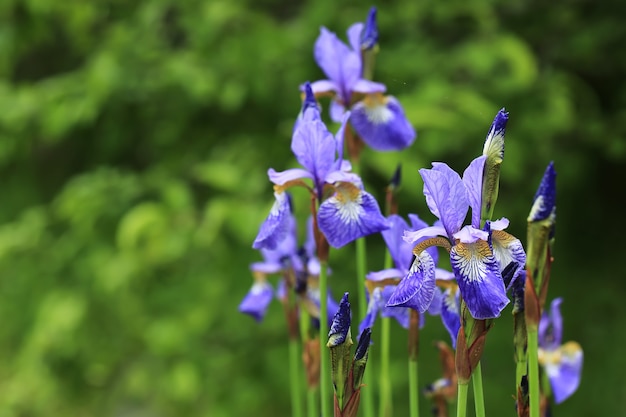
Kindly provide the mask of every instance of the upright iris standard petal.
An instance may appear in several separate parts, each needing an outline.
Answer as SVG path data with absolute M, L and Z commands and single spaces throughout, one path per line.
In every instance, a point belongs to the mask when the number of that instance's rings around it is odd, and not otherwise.
M 452 248 L 450 254 L 451 265 L 456 277 L 463 298 L 472 316 L 477 319 L 486 319 L 498 317 L 505 306 L 509 303 L 498 264 L 486 241 L 479 240 L 473 243 L 459 243 Z
M 258 234 L 253 244 L 253 248 L 258 249 L 275 249 L 278 245 L 286 236 L 290 229 L 290 207 L 287 193 L 282 192 L 275 192 L 274 194 L 276 199 L 272 207 L 268 216 L 261 226 Z
M 326 175 L 334 169 L 336 155 L 337 143 L 335 138 L 328 130 L 322 121 L 318 120 L 301 122 L 294 133 L 292 140 L 291 148 L 298 162 L 312 174 L 317 192 L 321 195 L 323 185 Z
M 423 251 L 419 256 L 416 256 L 408 273 L 400 282 L 387 303 L 387 307 L 409 307 L 423 313 L 428 309 L 433 299 L 436 287 L 435 272 L 435 265 L 431 256 L 427 251 Z
M 413 127 L 406 117 L 404 111 L 396 98 L 390 96 L 386 97 L 379 93 L 377 94 L 370 94 L 352 107 L 352 113 L 350 121 L 356 132 L 368 146 L 379 151 L 396 151 L 404 149 L 412 144 L 417 136 Z
M 472 210 L 472 226 L 476 228 L 481 228 L 480 221 L 482 198 L 483 174 L 486 157 L 485 156 L 481 156 L 474 159 L 466 169 L 463 174 L 463 182 L 467 188 L 469 204 Z
M 248 293 L 239 305 L 239 311 L 252 317 L 259 322 L 262 320 L 273 297 L 273 290 L 271 285 L 264 281 L 262 282 L 255 282 Z
M 466 216 L 469 206 L 469 202 L 466 188 L 459 175 L 444 163 L 433 163 L 433 169 L 420 169 L 420 174 L 424 182 L 424 194 L 426 198 L 427 204 L 431 212 L 440 219 L 447 233 L 449 239 L 453 240 L 453 234 L 457 232 L 461 227 Z
M 545 171 L 542 180 L 534 198 L 533 203 L 528 219 L 528 221 L 539 221 L 555 217 L 556 205 L 556 172 L 554 168 L 554 163 L 550 162 Z
M 342 182 L 335 184 L 336 193 L 321 204 L 318 213 L 318 224 L 331 246 L 339 248 L 361 237 L 384 230 L 388 227 L 386 219 L 382 216 L 378 204 L 373 196 L 350 183 Z
M 337 35 L 322 26 L 314 47 L 314 56 L 317 63 L 329 79 L 333 81 L 336 86 L 338 95 L 343 105 L 348 105 L 350 100 L 351 88 L 361 76 L 361 61 L 360 54 L 352 50 L 336 36 Z

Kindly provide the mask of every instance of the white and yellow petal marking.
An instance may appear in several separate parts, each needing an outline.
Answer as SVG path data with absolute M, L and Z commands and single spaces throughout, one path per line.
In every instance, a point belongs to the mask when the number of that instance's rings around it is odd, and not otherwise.
M 380 124 L 386 124 L 394 118 L 394 113 L 387 107 L 388 98 L 379 93 L 370 94 L 365 97 L 363 101 L 363 110 L 367 118 L 371 123 L 379 125 Z
M 526 255 L 520 240 L 508 233 L 501 230 L 492 230 L 492 245 L 493 253 L 500 266 L 500 270 L 502 270 L 512 262 L 516 262 L 521 266 L 525 265 L 526 259 Z
M 343 223 L 347 223 L 358 222 L 360 218 L 364 215 L 364 210 L 362 206 L 362 194 L 360 189 L 353 184 L 345 182 L 335 184 L 336 194 L 329 199 L 335 206 L 337 208 L 340 219 Z
M 451 262 L 455 270 L 468 282 L 481 282 L 487 277 L 488 269 L 486 262 L 493 256 L 491 251 L 487 242 L 481 240 L 470 244 L 459 243 L 453 247 L 450 253 L 451 258 Z

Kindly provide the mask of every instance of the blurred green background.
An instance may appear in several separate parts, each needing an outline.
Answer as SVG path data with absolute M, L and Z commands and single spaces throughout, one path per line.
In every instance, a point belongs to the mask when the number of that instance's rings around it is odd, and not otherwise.
M 291 130 L 300 105 L 298 85 L 324 77 L 312 58 L 313 45 L 322 24 L 343 37 L 350 23 L 364 20 L 371 3 L 355 1 L 207 0 L 92 0 L 2 0 L 0 8 L 0 258 L 0 417 L 77 416 L 288 416 L 289 410 L 286 333 L 280 304 L 273 303 L 262 325 L 236 311 L 252 281 L 248 264 L 261 258 L 250 246 L 273 200 L 266 168 L 284 169 L 296 164 L 289 150 Z M 377 154 L 367 149 L 362 159 L 365 184 L 378 199 L 398 162 L 403 166 L 400 213 L 416 212 L 429 221 L 417 170 L 438 159 L 461 171 L 480 151 L 491 120 L 502 106 L 511 112 L 496 215 L 511 219 L 510 231 L 525 241 L 525 220 L 546 163 L 554 159 L 558 173 L 558 217 L 556 249 L 549 298 L 564 296 L 565 340 L 578 340 L 586 351 L 582 384 L 574 396 L 555 410 L 554 416 L 626 415 L 624 274 L 620 256 L 625 249 L 622 207 L 626 150 L 626 55 L 623 50 L 626 34 L 621 1 L 445 0 L 378 2 L 381 48 L 374 77 L 402 102 L 420 137 L 405 152 Z M 508 308 L 489 336 L 483 366 L 488 415 L 514 416 L 511 318 Z M 394 415 L 407 415 L 406 334 L 396 325 L 393 330 Z M 337 300 L 344 291 L 354 291 L 354 247 L 331 253 L 331 285 Z M 440 369 L 430 341 L 447 337 L 439 321 L 430 317 L 423 332 L 420 383 L 437 379 Z M 380 269 L 383 261 L 381 237 L 368 237 L 369 269 Z M 376 344 L 365 381 L 375 390 Z

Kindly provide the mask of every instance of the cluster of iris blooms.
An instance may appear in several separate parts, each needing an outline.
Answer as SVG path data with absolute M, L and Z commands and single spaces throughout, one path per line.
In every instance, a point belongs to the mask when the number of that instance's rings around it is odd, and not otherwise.
M 505 130 L 509 115 L 504 109 L 498 111 L 489 130 L 481 153 L 460 175 L 443 162 L 434 162 L 430 169 L 420 169 L 427 206 L 437 219 L 431 226 L 415 214 L 408 214 L 408 222 L 399 214 L 395 199 L 400 177 L 398 169 L 388 188 L 383 211 L 374 196 L 366 191 L 360 176 L 360 153 L 365 145 L 377 151 L 399 151 L 411 145 L 417 136 L 397 99 L 386 94 L 386 85 L 371 80 L 378 44 L 376 9 L 371 9 L 366 22 L 353 24 L 347 31 L 347 44 L 326 28 L 322 28 L 314 48 L 315 59 L 328 78 L 301 85 L 302 107 L 294 126 L 291 149 L 301 167 L 278 172 L 270 168 L 267 175 L 274 186 L 274 203 L 252 246 L 262 253 L 263 261 L 251 265 L 255 283 L 238 308 L 261 322 L 272 299 L 279 299 L 285 308 L 290 344 L 291 367 L 305 369 L 308 396 L 303 402 L 297 369 L 292 371 L 291 395 L 294 416 L 355 416 L 360 405 L 365 416 L 392 416 L 392 383 L 388 374 L 389 319 L 394 319 L 408 331 L 410 416 L 418 416 L 420 392 L 432 400 L 437 416 L 448 416 L 448 405 L 456 402 L 457 416 L 465 416 L 468 387 L 472 381 L 477 416 L 485 416 L 480 361 L 487 333 L 510 302 L 514 318 L 515 396 L 518 415 L 536 417 L 547 415 L 551 403 L 561 403 L 578 388 L 582 365 L 582 350 L 576 342 L 562 343 L 563 326 L 557 298 L 545 312 L 556 212 L 556 173 L 552 162 L 548 165 L 535 196 L 528 219 L 527 251 L 518 238 L 504 231 L 510 222 L 505 218 L 491 220 L 498 195 L 500 168 L 503 161 Z M 347 292 L 337 305 L 327 285 L 329 250 L 357 243 L 357 282 L 367 296 L 360 299 L 357 351 L 351 356 L 351 312 Z M 438 341 L 444 376 L 422 390 L 417 386 L 418 340 L 426 313 L 439 317 L 450 336 L 449 343 Z M 380 407 L 374 413 L 373 396 L 362 385 L 372 335 L 380 327 L 381 373 L 367 379 L 378 382 Z M 364 237 L 381 232 L 388 250 L 384 269 L 363 274 Z M 303 245 L 298 244 L 299 230 L 289 189 L 298 186 L 308 190 L 310 211 Z M 330 98 L 329 118 L 340 125 L 335 135 L 330 132 L 322 119 L 319 98 Z M 267 281 L 272 274 L 281 276 L 276 289 Z M 443 248 L 449 256 L 440 258 L 438 248 Z

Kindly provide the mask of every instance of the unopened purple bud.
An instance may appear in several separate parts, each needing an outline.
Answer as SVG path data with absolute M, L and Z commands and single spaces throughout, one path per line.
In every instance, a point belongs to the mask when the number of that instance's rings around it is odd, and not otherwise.
M 342 344 L 349 338 L 351 321 L 350 312 L 350 304 L 348 300 L 348 291 L 343 296 L 340 302 L 338 311 L 334 316 L 328 336 L 329 338 L 327 345 L 330 348 L 338 346 Z
M 365 26 L 361 36 L 361 50 L 369 50 L 373 48 L 378 42 L 379 35 L 377 26 L 376 15 L 377 11 L 376 7 L 371 7 L 368 16 Z
M 354 361 L 359 361 L 366 357 L 368 352 L 371 341 L 371 328 L 368 327 L 364 329 L 358 341 L 358 342 L 354 357 Z
M 550 162 L 547 167 L 533 201 L 533 205 L 529 214 L 528 221 L 539 221 L 547 219 L 555 215 L 556 207 L 556 172 L 554 168 L 554 163 Z

